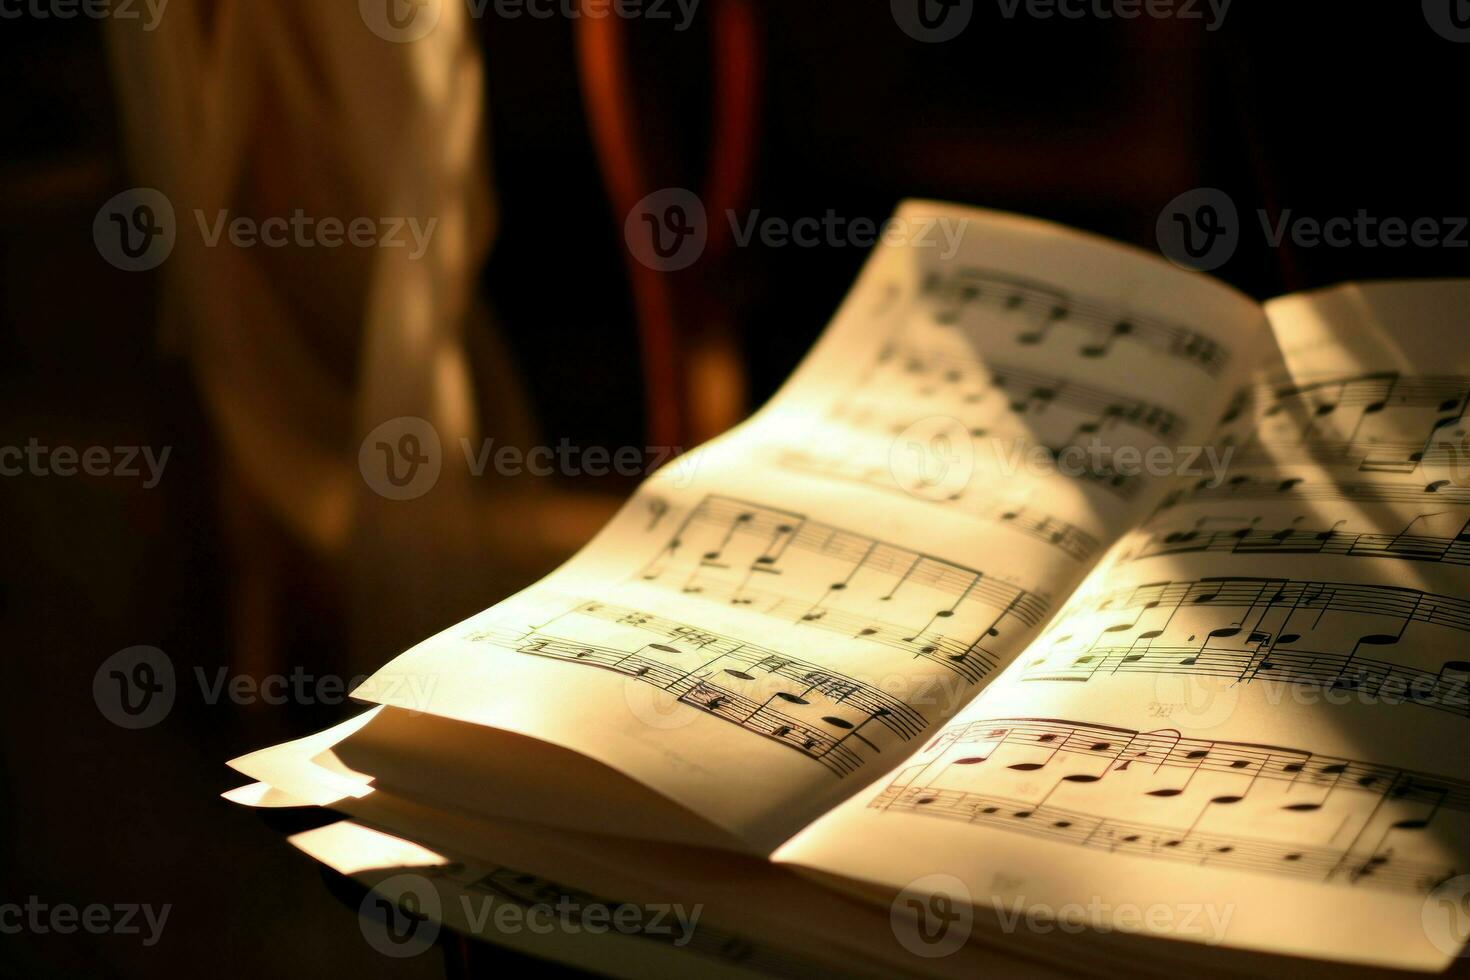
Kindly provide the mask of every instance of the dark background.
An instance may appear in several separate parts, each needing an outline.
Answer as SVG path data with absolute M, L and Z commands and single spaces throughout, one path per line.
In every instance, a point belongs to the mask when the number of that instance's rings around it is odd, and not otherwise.
M 169 651 L 181 671 L 226 664 L 235 629 L 228 598 L 235 569 L 222 525 L 219 447 L 184 364 L 156 340 L 156 274 L 117 272 L 95 252 L 90 225 L 101 202 L 134 183 L 123 160 L 100 26 L 87 20 L 0 20 L 0 443 L 172 445 L 167 477 L 155 491 L 118 479 L 0 477 L 0 617 L 5 648 L 0 721 L 0 901 L 172 903 L 162 943 L 148 950 L 130 936 L 0 936 L 0 972 L 16 975 L 442 976 L 438 952 L 405 963 L 381 958 L 362 941 L 353 911 L 329 893 L 314 866 L 257 816 L 216 797 L 241 781 L 223 762 L 240 752 L 313 730 L 351 712 L 350 706 L 292 705 L 268 709 L 180 702 L 162 725 L 133 733 L 108 724 L 91 699 L 93 671 L 112 652 L 143 642 Z M 1196 21 L 1009 20 L 982 2 L 965 34 L 945 44 L 921 44 L 902 34 L 882 1 L 756 3 L 762 81 L 750 208 L 789 219 L 826 214 L 883 219 L 904 196 L 933 197 L 1038 215 L 1153 249 L 1155 219 L 1174 196 L 1198 185 L 1226 189 L 1247 220 L 1240 250 L 1215 274 L 1257 298 L 1358 278 L 1468 274 L 1466 248 L 1270 248 L 1253 216 L 1257 208 L 1308 216 L 1446 217 L 1467 215 L 1465 98 L 1470 50 L 1431 31 L 1418 4 L 1235 3 L 1217 32 Z M 644 444 L 643 390 L 619 214 L 607 200 L 587 126 L 568 21 L 478 22 L 486 53 L 494 174 L 503 223 L 483 280 L 531 393 L 546 441 L 613 446 Z M 819 333 L 865 256 L 859 248 L 768 248 L 755 243 L 688 280 L 728 314 L 748 374 L 751 405 L 769 395 Z M 688 33 L 636 21 L 631 28 L 640 110 L 663 184 L 698 185 L 709 119 L 708 24 L 703 12 Z M 329 570 L 288 549 L 280 669 L 357 672 L 341 647 L 344 613 Z M 400 649 L 385 638 L 378 663 Z M 632 482 L 597 489 L 625 495 Z M 474 609 L 502 598 L 487 590 Z

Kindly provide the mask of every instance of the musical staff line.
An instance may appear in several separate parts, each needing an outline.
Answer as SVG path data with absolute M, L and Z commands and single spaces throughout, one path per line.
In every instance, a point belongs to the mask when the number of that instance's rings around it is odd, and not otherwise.
M 1326 883 L 1345 880 L 1352 885 L 1365 881 L 1384 888 L 1426 893 L 1458 873 L 1455 867 L 1418 862 L 1396 862 L 1386 869 L 1379 867 L 1387 861 L 1384 855 L 1338 849 L 1284 846 L 1271 840 L 1219 834 L 1182 834 L 1178 828 L 1103 817 L 1056 807 L 1031 805 L 1021 800 L 960 791 L 915 787 L 888 787 L 868 805 L 873 809 L 904 811 L 978 824 L 1115 853 L 1308 878 Z
M 1103 674 L 1142 673 L 1225 678 L 1247 684 L 1256 681 L 1274 681 L 1333 690 L 1350 690 L 1388 705 L 1411 704 L 1470 718 L 1470 661 L 1446 661 L 1437 672 L 1384 661 L 1336 653 L 1301 650 L 1264 652 L 1258 647 L 1149 647 L 1141 651 L 1136 646 L 1119 647 L 1095 647 L 1064 665 L 1053 665 L 1044 658 L 1026 667 L 1023 680 L 1087 682 Z
M 1283 782 L 1294 787 L 1318 787 L 1435 804 L 1442 808 L 1470 812 L 1470 781 L 1275 745 L 1186 737 L 1172 729 L 1144 732 L 1123 727 L 1049 718 L 997 718 L 952 726 L 939 733 L 926 747 L 926 752 L 970 744 L 1045 746 L 1048 752 L 1102 761 L 1119 770 L 1141 765 L 1154 771 L 1219 772 L 1249 775 L 1256 779 Z
M 1433 515 L 1419 515 L 1398 533 L 1344 532 L 1334 527 L 1315 531 L 1293 526 L 1272 530 L 1261 529 L 1252 522 L 1245 526 L 1212 531 L 1203 530 L 1204 518 L 1191 528 L 1157 532 L 1147 536 L 1120 556 L 1119 562 L 1135 561 L 1153 557 L 1187 554 L 1285 555 L 1292 554 L 1344 557 L 1375 557 L 1470 566 L 1470 518 L 1454 537 L 1410 533 L 1415 523 Z
M 1371 473 L 1413 474 L 1422 466 L 1432 469 L 1452 468 L 1470 470 L 1470 446 L 1457 444 L 1427 445 L 1423 441 L 1387 440 L 1368 442 L 1334 440 L 1307 443 L 1277 442 L 1258 444 L 1257 448 L 1236 449 L 1231 458 L 1232 465 L 1241 467 L 1276 466 L 1310 463 L 1329 465 L 1352 465 L 1360 472 Z
M 1231 678 L 1241 683 L 1270 680 L 1362 694 L 1387 705 L 1412 704 L 1470 717 L 1470 660 L 1445 660 L 1435 668 L 1362 656 L 1361 650 L 1401 646 L 1416 652 L 1427 645 L 1404 641 L 1412 625 L 1470 632 L 1470 601 L 1404 587 L 1280 579 L 1220 577 L 1129 586 L 1089 598 L 1076 606 L 1051 628 L 1048 649 L 1021 668 L 1024 680 L 1084 682 L 1116 673 L 1148 673 Z M 1157 610 L 1166 615 L 1147 622 Z
M 942 505 L 963 501 L 960 511 L 968 517 L 1014 529 L 1059 550 L 1079 563 L 1089 563 L 1099 552 L 1102 546 L 1094 536 L 1074 525 L 1047 514 L 1034 514 L 1028 506 L 975 497 L 962 492 L 943 500 L 918 497 L 895 482 L 891 464 L 866 466 L 843 459 L 821 457 L 802 450 L 791 450 L 780 454 L 776 462 L 784 468 L 862 484 L 886 491 L 903 494 L 905 499 L 929 502 Z
M 889 732 L 888 740 L 901 744 L 917 736 L 927 725 L 922 715 L 897 698 L 853 678 L 775 651 L 645 612 L 587 600 L 529 630 L 494 627 L 469 633 L 466 640 L 489 643 L 520 653 L 590 666 L 626 676 L 674 695 L 678 701 L 811 757 L 840 777 L 852 773 L 881 751 L 873 725 Z M 591 631 L 606 642 L 592 642 L 575 634 L 576 616 L 655 636 L 631 649 L 611 643 L 617 634 L 604 628 Z
M 974 684 L 1001 660 L 995 644 L 1017 645 L 1046 617 L 1050 605 L 1045 597 L 991 575 L 785 511 L 712 494 L 691 511 L 664 548 L 637 576 L 641 581 L 778 619 L 884 645 L 935 663 Z
M 1470 393 L 1470 378 L 1454 375 L 1432 376 L 1405 376 L 1396 371 L 1341 376 L 1337 375 L 1309 381 L 1269 381 L 1252 385 L 1238 393 L 1226 413 L 1224 421 L 1229 422 L 1250 413 L 1268 416 L 1284 413 L 1319 419 L 1344 407 L 1356 408 L 1370 415 L 1394 408 L 1425 408 L 1433 406 L 1438 413 L 1465 411 Z
M 1119 392 L 1090 386 L 1061 376 L 939 351 L 889 343 L 879 352 L 878 363 L 897 362 L 905 375 L 924 382 L 919 394 L 931 396 L 950 386 L 963 404 L 978 404 L 992 392 L 1004 396 L 1004 407 L 1017 416 L 1043 412 L 1053 405 L 1064 406 L 1092 419 L 1078 426 L 1069 444 L 1079 435 L 1093 434 L 1110 425 L 1125 424 L 1164 438 L 1176 432 L 1182 424 L 1180 417 L 1169 409 Z M 976 436 L 989 434 L 989 427 L 971 431 Z
M 1455 376 L 1405 376 L 1395 372 L 1376 372 L 1282 384 L 1267 383 L 1251 386 L 1237 395 L 1221 421 L 1227 428 L 1244 419 L 1245 433 L 1243 440 L 1227 433 L 1224 442 L 1235 447 L 1234 462 L 1247 466 L 1313 462 L 1328 465 L 1356 465 L 1358 471 L 1411 474 L 1423 467 L 1438 468 L 1470 464 L 1470 448 L 1465 423 L 1470 404 L 1470 378 Z
M 1367 884 L 1391 889 L 1427 892 L 1457 872 L 1454 867 L 1413 858 L 1420 834 L 1447 814 L 1470 813 L 1470 783 L 1433 774 L 1281 746 L 1183 737 L 1176 729 L 1147 731 L 1052 718 L 999 718 L 956 725 L 940 733 L 921 753 L 928 758 L 904 769 L 868 804 L 871 809 L 905 811 L 988 826 L 1110 852 L 1305 877 L 1325 883 Z M 1175 816 L 1179 824 L 1134 819 L 1139 800 L 1146 798 L 1160 815 Z M 1052 777 L 1046 789 L 1017 794 L 1040 775 Z M 1232 823 L 1251 825 L 1253 833 L 1234 832 Z M 1076 803 L 1053 802 L 1057 795 L 1069 795 Z M 1095 808 L 1083 808 L 1082 797 L 1093 798 Z M 1126 816 L 1106 813 L 1108 807 L 1125 811 Z
M 1293 610 L 1355 612 L 1384 615 L 1407 622 L 1423 622 L 1463 631 L 1470 630 L 1470 600 L 1397 586 L 1285 579 L 1281 578 L 1220 576 L 1188 581 L 1157 582 L 1125 587 L 1092 597 L 1075 610 L 1108 611 L 1124 609 L 1177 609 L 1184 606 L 1242 606 L 1250 608 L 1287 608 Z
M 930 274 L 923 283 L 920 294 L 935 304 L 934 321 L 947 326 L 959 325 L 965 308 L 982 306 L 1023 319 L 1026 323 L 1016 339 L 1024 345 L 1043 345 L 1055 331 L 1069 327 L 1081 328 L 1088 336 L 1078 348 L 1078 355 L 1094 359 L 1108 355 L 1118 342 L 1132 343 L 1183 360 L 1214 376 L 1220 374 L 1230 357 L 1215 341 L 1201 333 L 1157 318 L 1138 316 L 1035 280 L 977 267 L 961 267 L 948 276 Z
M 1311 481 L 1298 477 L 1257 477 L 1241 474 L 1212 487 L 1208 481 L 1201 481 L 1192 487 L 1172 491 L 1159 507 L 1160 511 L 1171 509 L 1191 500 L 1202 502 L 1232 499 L 1287 499 L 1305 501 L 1394 504 L 1399 503 L 1459 506 L 1470 505 L 1470 486 L 1461 486 L 1448 479 L 1434 480 L 1422 485 L 1407 485 L 1390 482 L 1334 483 Z
M 1071 478 L 1094 483 L 1125 500 L 1139 492 L 1138 474 L 1121 471 L 1105 462 L 1122 445 L 1143 452 L 1150 444 L 1164 445 L 1185 427 L 1185 419 L 1170 409 L 1125 393 L 1089 386 L 1058 375 L 979 360 L 966 354 L 949 353 L 890 343 L 881 350 L 866 373 L 829 407 L 828 418 L 852 431 L 882 437 L 881 451 L 870 446 L 870 468 L 889 463 L 889 439 L 939 411 L 954 418 L 971 439 L 988 439 L 1018 451 L 1041 450 L 1057 461 L 1074 455 L 1090 464 L 1058 469 Z M 1110 435 L 1125 427 L 1139 436 L 1121 441 Z

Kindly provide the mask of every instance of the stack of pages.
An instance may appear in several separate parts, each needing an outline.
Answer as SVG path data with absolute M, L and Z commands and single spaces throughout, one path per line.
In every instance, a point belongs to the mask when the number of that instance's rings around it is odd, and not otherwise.
M 1035 220 L 930 202 L 906 202 L 819 343 L 775 398 L 746 423 L 651 477 L 584 551 L 543 581 L 401 654 L 354 693 L 373 708 L 337 728 L 231 761 L 252 783 L 227 795 L 245 805 L 328 807 L 343 819 L 292 838 L 301 849 L 434 924 L 608 974 L 946 976 L 1291 971 L 1348 977 L 1386 967 L 1441 971 L 1457 957 L 1470 917 L 1470 543 L 1470 283 L 1432 281 L 1350 285 L 1258 304 L 1218 281 L 1133 249 Z M 602 907 L 603 929 L 510 927 L 483 911 L 486 899 L 521 910 Z

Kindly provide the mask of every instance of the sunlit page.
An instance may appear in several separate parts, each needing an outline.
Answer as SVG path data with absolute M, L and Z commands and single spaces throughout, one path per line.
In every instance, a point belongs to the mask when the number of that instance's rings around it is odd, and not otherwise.
M 1470 720 L 1470 353 L 1462 334 L 1470 287 L 1459 283 L 1353 286 L 1276 301 L 1266 308 L 1281 346 L 1225 409 L 1217 442 L 1232 455 L 1225 481 L 1183 480 L 1151 518 L 1122 539 L 1036 642 L 988 690 L 898 768 L 782 849 L 778 858 L 900 888 L 931 872 L 953 875 L 976 903 L 1000 908 L 1073 906 L 1104 927 L 1121 906 L 1159 910 L 1148 931 L 1276 951 L 1424 969 L 1444 968 L 1460 947 L 1470 867 L 1470 759 L 1463 749 Z
M 1227 288 L 1150 256 L 1040 222 L 942 205 L 910 202 L 874 255 L 818 345 L 778 396 L 751 421 L 657 473 L 583 552 L 547 580 L 410 650 L 382 670 L 358 694 L 369 699 L 523 733 L 578 751 L 633 777 L 754 845 L 767 850 L 915 750 L 1037 635 L 1105 549 L 1153 508 L 1180 471 L 1211 475 L 1197 447 L 1243 382 L 1266 325 L 1259 307 Z M 568 812 L 567 822 L 595 821 L 596 814 Z

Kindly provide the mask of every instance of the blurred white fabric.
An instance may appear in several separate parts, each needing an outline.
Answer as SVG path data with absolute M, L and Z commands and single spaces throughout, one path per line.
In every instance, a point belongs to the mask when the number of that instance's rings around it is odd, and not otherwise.
M 481 421 L 498 444 L 530 445 L 531 424 L 517 376 L 475 300 L 476 281 L 495 233 L 496 215 L 490 189 L 481 54 L 464 4 L 440 3 L 437 23 L 426 36 L 400 44 L 368 29 L 358 4 L 249 0 L 174 0 L 154 32 L 109 24 L 109 47 L 133 178 L 169 197 L 178 223 L 176 248 L 164 267 L 163 333 L 191 362 L 208 416 L 226 455 L 225 489 L 242 493 L 295 541 L 340 573 L 360 659 L 368 665 L 521 585 L 591 532 L 607 512 L 606 502 L 555 502 L 523 482 L 473 478 L 461 444 L 480 445 Z M 222 209 L 234 216 L 396 219 L 437 220 L 422 257 L 410 248 L 207 246 L 208 234 Z M 439 436 L 443 466 L 436 486 L 417 500 L 393 502 L 375 493 L 357 464 L 365 435 L 402 415 L 427 419 Z M 251 597 L 248 583 L 235 611 L 247 635 L 276 600 Z M 260 545 L 247 521 L 236 558 L 262 575 Z M 243 645 L 269 647 L 268 634 Z

